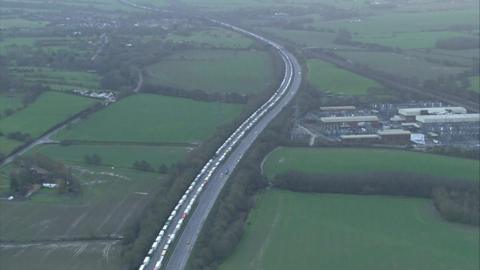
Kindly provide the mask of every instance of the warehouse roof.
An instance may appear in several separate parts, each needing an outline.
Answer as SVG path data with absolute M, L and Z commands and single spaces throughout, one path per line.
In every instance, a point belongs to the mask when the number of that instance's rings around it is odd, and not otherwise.
M 357 108 L 354 106 L 322 106 L 324 107 L 320 107 L 320 110 L 324 111 L 337 110 L 354 110 Z
M 401 129 L 387 129 L 385 130 L 381 130 L 377 132 L 379 136 L 380 135 L 382 136 L 399 135 L 410 135 L 411 133 L 410 131 Z
M 380 136 L 376 134 L 356 134 L 352 135 L 342 135 L 339 137 L 343 140 L 354 139 L 380 139 Z
M 422 113 L 423 112 L 427 114 L 435 114 L 433 115 L 442 114 L 454 113 L 457 114 L 463 114 L 467 113 L 467 110 L 463 107 L 426 107 L 424 108 L 403 108 L 398 110 L 398 114 L 405 116 L 410 116 L 421 115 Z
M 442 123 L 463 122 L 476 122 L 480 121 L 480 114 L 449 114 L 445 115 L 420 115 L 416 116 L 416 120 L 421 123 Z
M 338 117 L 321 117 L 320 119 L 322 122 L 331 123 L 352 122 L 372 122 L 379 121 L 379 118 L 376 116 L 342 116 Z

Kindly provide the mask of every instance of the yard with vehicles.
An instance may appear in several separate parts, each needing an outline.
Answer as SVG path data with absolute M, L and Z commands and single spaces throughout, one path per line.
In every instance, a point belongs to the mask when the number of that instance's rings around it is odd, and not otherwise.
M 445 222 L 436 213 L 428 200 L 396 197 L 299 193 L 277 190 L 270 190 L 258 195 L 256 206 L 250 213 L 244 234 L 234 253 L 221 264 L 220 270 L 253 269 L 310 269 L 314 268 L 341 269 L 461 269 L 478 269 L 479 232 L 477 228 Z
M 399 172 L 425 174 L 429 175 L 474 181 L 480 181 L 479 177 L 480 173 L 478 161 L 467 159 L 400 150 L 386 149 L 350 148 L 300 148 L 280 147 L 271 152 L 266 158 L 263 167 L 264 173 L 270 178 L 291 170 L 296 170 L 308 173 L 343 174 L 352 174 L 366 172 Z
M 332 64 L 318 59 L 310 59 L 307 61 L 308 73 L 308 80 L 313 86 L 319 90 L 327 91 L 338 94 L 347 95 L 364 95 L 368 93 L 369 89 L 376 87 L 380 87 L 380 85 L 376 82 L 339 68 Z
M 209 93 L 224 93 L 255 94 L 267 90 L 274 81 L 274 72 L 272 56 L 268 52 L 253 50 L 239 50 L 235 51 L 227 50 L 191 50 L 174 54 L 154 65 L 147 67 L 146 72 L 146 84 L 162 86 L 193 91 L 199 89 Z
M 169 97 L 151 94 L 140 94 L 126 98 L 91 116 L 87 119 L 59 133 L 55 138 L 61 140 L 88 141 L 121 142 L 167 143 L 199 143 L 208 138 L 219 127 L 235 119 L 240 113 L 242 106 L 222 103 L 197 101 L 181 98 Z

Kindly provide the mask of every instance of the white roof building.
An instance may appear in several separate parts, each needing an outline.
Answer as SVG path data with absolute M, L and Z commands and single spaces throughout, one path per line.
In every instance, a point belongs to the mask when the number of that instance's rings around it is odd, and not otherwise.
M 337 117 L 322 117 L 320 118 L 321 122 L 328 123 L 336 123 L 355 122 L 378 122 L 379 118 L 376 116 L 341 116 Z
M 447 114 L 445 115 L 417 115 L 416 117 L 416 121 L 423 124 L 434 123 L 450 123 L 471 122 L 479 122 L 480 120 L 480 114 Z
M 403 108 L 398 110 L 398 114 L 404 116 L 408 116 L 425 115 L 429 115 L 450 114 L 466 114 L 467 110 L 463 107 L 428 107 L 424 108 Z

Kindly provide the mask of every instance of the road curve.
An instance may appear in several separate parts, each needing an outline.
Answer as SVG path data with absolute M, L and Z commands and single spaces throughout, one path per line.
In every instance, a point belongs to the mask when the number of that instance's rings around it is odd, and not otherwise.
M 189 257 L 203 225 L 215 203 L 230 174 L 258 136 L 267 126 L 288 104 L 293 98 L 301 85 L 301 67 L 295 57 L 280 45 L 263 37 L 232 25 L 215 20 L 211 21 L 225 27 L 252 37 L 268 44 L 277 49 L 285 64 L 285 75 L 279 87 L 273 96 L 246 120 L 242 124 L 217 151 L 215 155 L 204 167 L 192 183 L 169 217 L 166 223 L 158 235 L 139 270 L 155 270 L 161 269 L 174 270 L 180 270 L 185 268 Z

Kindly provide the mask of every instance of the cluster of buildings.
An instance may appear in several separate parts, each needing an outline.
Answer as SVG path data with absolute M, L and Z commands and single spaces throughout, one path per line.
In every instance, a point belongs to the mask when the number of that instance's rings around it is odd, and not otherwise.
M 107 105 L 116 101 L 116 96 L 114 92 L 108 91 L 96 91 L 85 89 L 75 89 L 74 88 L 73 93 L 83 96 L 93 98 L 100 99 L 104 100 L 104 104 Z
M 316 140 L 323 140 L 347 143 L 395 144 L 400 145 L 414 144 L 418 146 L 439 145 L 455 145 L 469 148 L 474 147 L 480 147 L 480 113 L 470 113 L 463 107 L 443 106 L 443 104 L 423 103 L 419 104 L 396 105 L 392 104 L 375 104 L 366 109 L 358 109 L 354 106 L 341 106 L 321 107 L 317 110 L 309 113 L 298 121 L 293 133 L 293 137 L 312 137 Z M 311 144 L 316 143 L 310 139 Z

